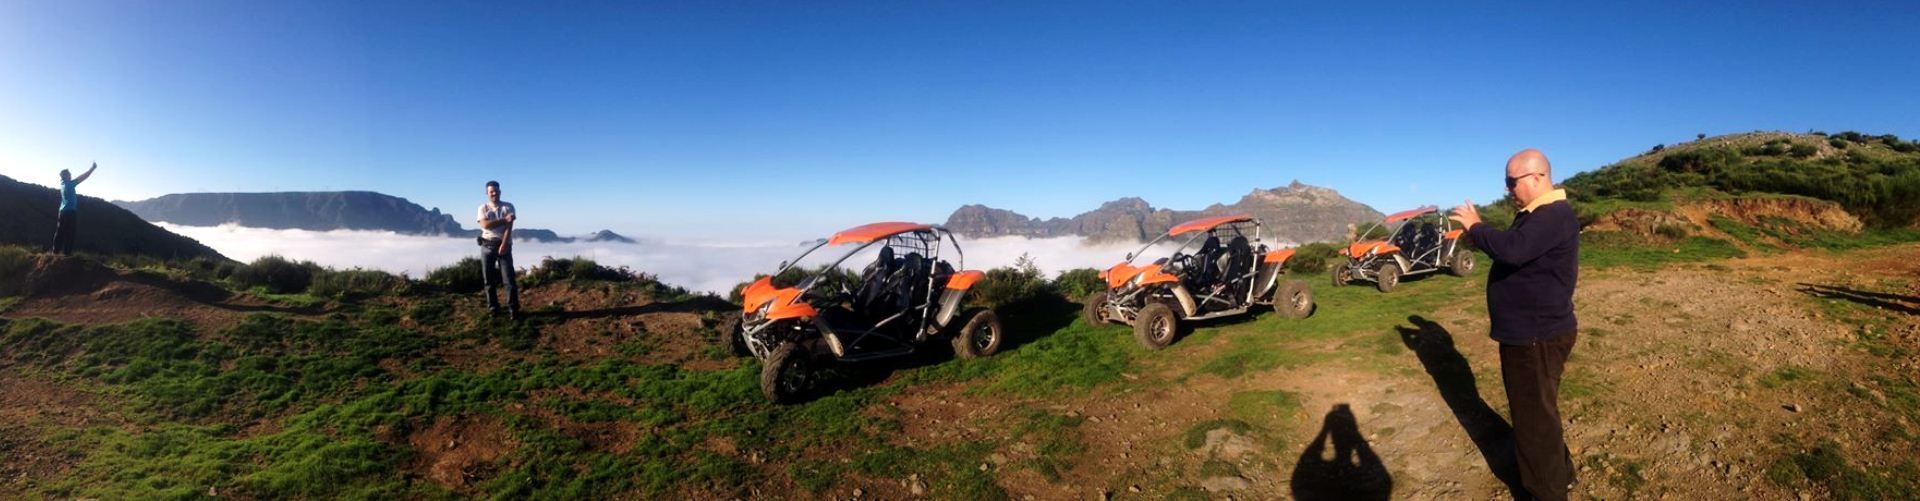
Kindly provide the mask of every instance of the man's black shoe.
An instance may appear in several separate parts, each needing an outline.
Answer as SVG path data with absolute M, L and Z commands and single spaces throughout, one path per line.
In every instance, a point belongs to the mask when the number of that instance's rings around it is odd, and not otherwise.
M 495 307 L 489 307 L 487 310 L 487 315 L 490 317 L 494 317 L 498 316 L 500 312 L 499 308 Z
M 518 321 L 522 319 L 521 313 L 517 310 L 508 310 L 508 321 Z

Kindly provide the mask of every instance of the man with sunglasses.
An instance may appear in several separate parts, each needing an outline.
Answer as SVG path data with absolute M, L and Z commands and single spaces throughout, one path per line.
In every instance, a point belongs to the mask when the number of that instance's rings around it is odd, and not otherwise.
M 1511 225 L 1505 231 L 1483 224 L 1471 200 L 1453 209 L 1450 217 L 1466 228 L 1467 240 L 1495 260 L 1486 286 L 1492 338 L 1499 343 L 1500 364 L 1514 429 L 1515 449 L 1522 485 L 1534 499 L 1565 500 L 1575 478 L 1558 407 L 1558 395 L 1566 361 L 1575 343 L 1577 326 L 1572 301 L 1578 270 L 1579 223 L 1564 191 L 1552 186 L 1550 165 L 1544 154 L 1534 148 L 1514 154 L 1506 163 L 1506 185 L 1509 196 L 1519 208 Z

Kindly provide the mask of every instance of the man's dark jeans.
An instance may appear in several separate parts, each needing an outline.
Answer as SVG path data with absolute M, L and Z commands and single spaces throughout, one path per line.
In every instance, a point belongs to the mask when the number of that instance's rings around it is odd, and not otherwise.
M 1568 486 L 1574 481 L 1574 470 L 1566 444 L 1558 402 L 1559 390 L 1566 362 L 1575 344 L 1577 333 L 1570 333 L 1524 345 L 1502 343 L 1499 348 L 1503 379 L 1513 423 L 1516 455 L 1522 484 L 1534 497 L 1544 500 L 1562 500 L 1568 497 Z
M 517 313 L 520 308 L 511 248 L 505 253 L 498 252 L 500 240 L 481 240 L 482 252 L 483 280 L 485 284 L 485 292 L 489 311 L 497 310 L 499 306 L 496 291 L 498 286 L 504 283 L 508 300 L 508 310 Z
M 77 229 L 77 211 L 59 211 L 52 250 L 55 254 L 68 255 L 72 253 Z

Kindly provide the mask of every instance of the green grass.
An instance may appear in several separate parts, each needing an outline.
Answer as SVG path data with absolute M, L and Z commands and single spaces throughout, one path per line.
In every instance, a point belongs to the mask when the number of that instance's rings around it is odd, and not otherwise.
M 1672 242 L 1644 238 L 1618 232 L 1594 232 L 1582 235 L 1580 261 L 1584 267 L 1596 268 L 1629 267 L 1637 269 L 1653 269 L 1668 264 L 1745 257 L 1746 253 L 1731 243 L 1724 240 L 1695 236 L 1691 236 Z
M 1774 484 L 1785 487 L 1799 487 L 1812 484 L 1823 486 L 1834 499 L 1849 500 L 1912 499 L 1920 496 L 1920 467 L 1910 458 L 1887 467 L 1859 467 L 1852 464 L 1838 443 L 1828 440 L 1810 447 L 1796 445 L 1790 439 L 1786 439 L 1790 450 L 1774 461 L 1765 471 L 1766 478 Z
M 1760 377 L 1755 382 L 1760 386 L 1766 388 L 1779 388 L 1790 383 L 1807 381 L 1811 381 L 1820 377 L 1820 373 L 1806 368 L 1788 365 Z
M 1036 456 L 1021 465 L 1032 469 L 1050 481 L 1060 481 L 1064 472 L 1072 468 L 1073 460 L 1087 450 L 1078 427 L 1084 422 L 1085 418 L 1057 415 L 1037 410 L 1027 410 L 1020 419 L 1021 423 L 1013 429 L 1012 439 L 1032 443 Z
M 1302 403 L 1298 394 L 1284 390 L 1256 390 L 1233 393 L 1228 403 L 1229 414 L 1236 419 L 1271 430 L 1283 431 L 1288 429 L 1299 420 L 1302 409 Z

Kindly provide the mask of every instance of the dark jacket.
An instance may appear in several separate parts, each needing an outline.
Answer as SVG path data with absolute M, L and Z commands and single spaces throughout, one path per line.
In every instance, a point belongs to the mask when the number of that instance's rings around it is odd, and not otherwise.
M 1580 225 L 1569 202 L 1561 200 L 1542 205 L 1531 211 L 1517 214 L 1509 230 L 1500 230 L 1485 224 L 1476 225 L 1465 233 L 1474 245 L 1491 256 L 1494 262 L 1490 272 L 1486 294 L 1491 320 L 1491 338 L 1505 344 L 1529 344 L 1573 333 L 1577 328 L 1572 298 L 1577 280 Z

